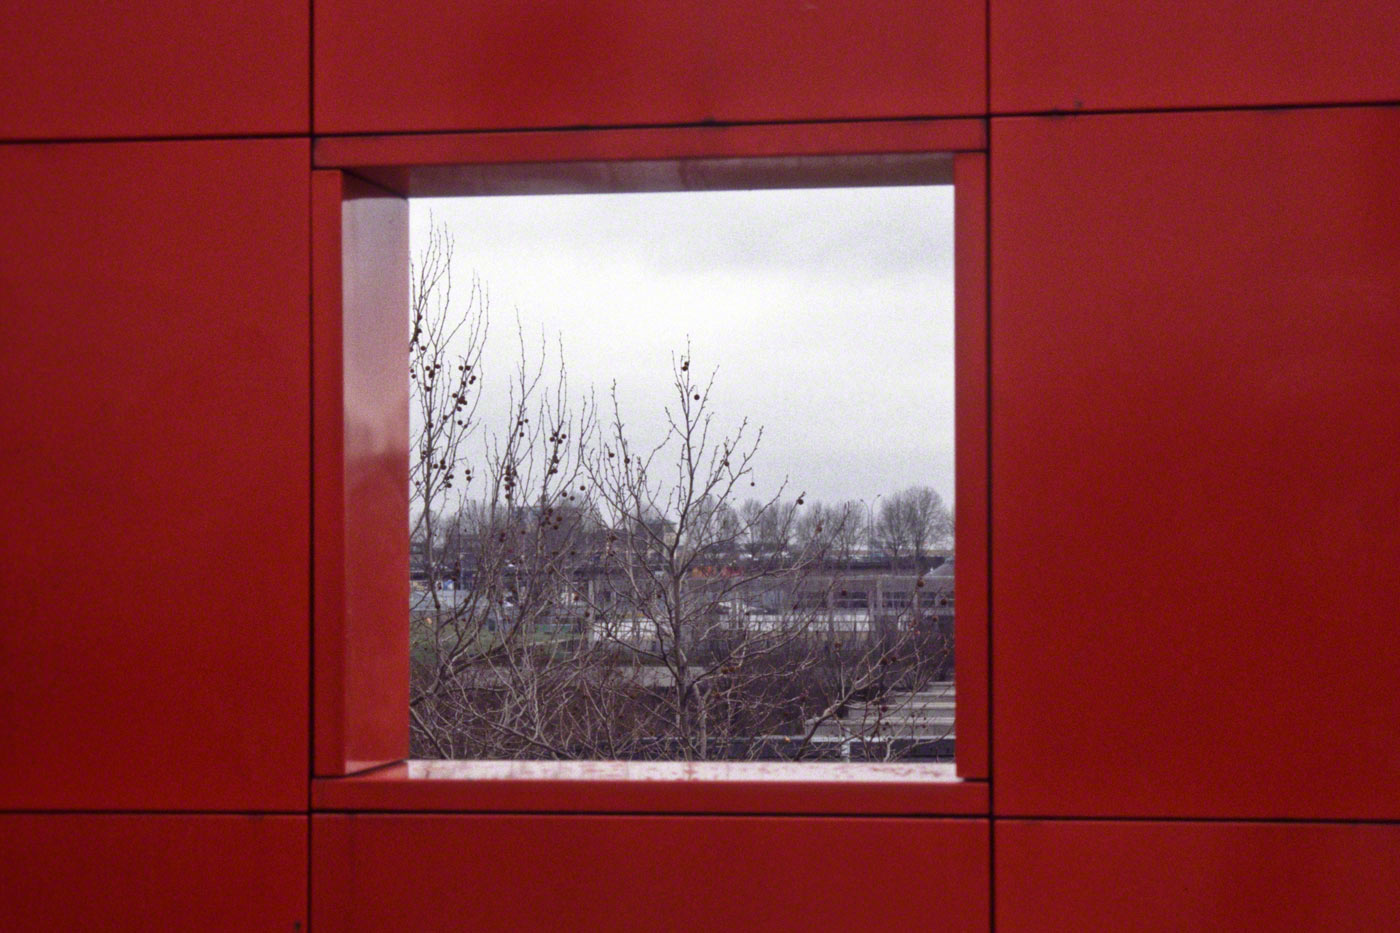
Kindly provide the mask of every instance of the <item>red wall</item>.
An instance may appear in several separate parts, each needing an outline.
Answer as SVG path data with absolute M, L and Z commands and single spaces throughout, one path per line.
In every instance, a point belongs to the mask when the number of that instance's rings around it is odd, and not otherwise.
M 1400 513 L 1400 320 L 1400 109 L 1356 108 L 1000 119 L 993 127 L 992 284 L 995 802 L 1006 814 L 1400 819 L 1400 705 L 1384 695 L 1400 669 L 1400 523 L 1379 518 Z
M 318 775 L 342 775 L 405 759 L 409 744 L 408 577 L 404 570 L 409 560 L 408 498 L 409 388 L 402 359 L 409 340 L 409 236 L 407 200 L 337 171 L 316 171 L 312 180 L 313 256 L 314 281 L 312 298 L 314 450 L 313 616 L 315 681 L 314 772 Z M 399 316 L 382 312 L 395 306 L 406 310 Z
M 665 930 L 825 929 L 849 923 L 892 929 L 978 929 L 988 916 L 988 834 L 985 820 L 542 815 L 324 814 L 312 818 L 313 925 L 327 931 L 506 929 Z
M 0 174 L 6 190 L 0 268 L 5 307 L 0 317 L 0 437 L 4 438 L 0 603 L 0 809 L 291 811 L 304 808 L 307 793 L 309 545 L 308 143 L 303 139 L 0 145 Z
M 1388 0 L 1094 3 L 651 3 L 629 0 L 517 5 L 371 0 L 186 5 L 146 0 L 128 5 L 23 3 L 0 42 L 0 150 L 0 366 L 4 544 L 0 564 L 0 918 L 3 928 L 422 928 L 469 911 L 479 927 L 663 925 L 662 907 L 684 905 L 685 926 L 1007 928 L 1386 928 L 1400 887 L 1400 709 L 1393 697 L 1400 656 L 1400 323 L 1400 107 L 1400 8 Z M 900 119 L 968 116 L 986 121 L 990 388 L 990 808 L 966 819 L 903 818 L 311 813 L 312 731 L 321 774 L 396 755 L 403 722 L 374 702 L 354 715 L 364 728 L 324 746 L 323 693 L 360 703 L 325 679 L 335 662 L 312 659 L 313 591 L 328 582 L 313 545 L 312 135 Z

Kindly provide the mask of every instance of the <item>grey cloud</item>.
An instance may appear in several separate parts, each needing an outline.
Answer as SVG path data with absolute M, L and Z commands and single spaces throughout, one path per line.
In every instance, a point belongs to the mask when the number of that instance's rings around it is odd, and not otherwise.
M 503 373 L 510 364 L 515 309 L 532 341 L 542 328 L 562 337 L 574 390 L 594 386 L 602 395 L 615 378 L 631 423 L 643 434 L 658 435 L 673 351 L 692 338 L 698 367 L 721 367 L 714 400 L 723 419 L 735 425 L 743 415 L 766 426 L 757 493 L 771 492 L 785 473 L 817 499 L 869 499 L 914 483 L 933 485 L 952 501 L 952 201 L 950 188 L 864 188 L 798 191 L 469 198 L 413 202 L 412 221 L 416 236 L 427 230 L 429 214 L 449 224 L 457 238 L 458 270 L 479 269 L 492 294 L 494 343 L 486 361 L 488 372 Z

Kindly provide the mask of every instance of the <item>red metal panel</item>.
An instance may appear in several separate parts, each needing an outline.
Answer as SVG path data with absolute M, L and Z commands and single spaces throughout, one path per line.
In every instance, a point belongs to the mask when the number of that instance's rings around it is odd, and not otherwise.
M 405 758 L 408 752 L 408 381 L 407 376 L 409 281 L 408 205 L 404 199 L 335 171 L 317 171 L 313 176 L 314 278 L 315 510 L 316 774 L 342 774 Z
M 1345 109 L 994 120 L 992 173 L 994 810 L 1007 815 L 1400 817 L 1400 707 L 1393 695 L 1400 658 L 1400 522 L 1400 249 L 1400 108 Z
M 342 292 L 342 238 L 341 221 L 344 179 L 340 171 L 313 171 L 311 176 L 313 412 L 313 568 L 313 771 L 318 774 L 345 774 L 347 769 L 346 740 L 351 729 L 348 722 L 346 594 L 345 563 L 347 539 L 345 496 Z
M 988 461 L 987 282 L 986 156 L 981 153 L 961 153 L 955 159 L 955 213 L 956 473 L 958 513 L 955 573 L 956 757 L 958 774 L 970 778 L 988 777 L 989 680 L 988 661 Z
M 1316 0 L 1234 0 L 1138 0 L 1132 4 L 1110 0 L 990 0 L 990 90 L 994 113 L 1054 110 L 1163 108 L 1392 101 L 1400 97 L 1400 6 L 1391 0 L 1353 0 L 1344 4 Z
M 353 133 L 692 123 L 718 121 L 837 119 L 981 114 L 985 106 L 984 17 L 981 6 L 944 0 L 919 6 L 888 0 L 842 0 L 838 3 L 757 5 L 735 1 L 650 3 L 643 0 L 598 0 L 587 5 L 558 0 L 506 5 L 479 2 L 443 3 L 432 0 L 319 0 L 315 10 L 315 117 L 317 133 Z
M 684 162 L 684 170 L 674 167 L 678 160 L 714 160 L 713 172 L 725 166 L 757 186 L 766 183 L 762 159 L 778 156 L 782 172 L 804 174 L 802 180 L 767 179 L 772 186 L 834 184 L 856 174 L 880 176 L 884 181 L 861 178 L 862 183 L 893 183 L 889 176 L 902 170 L 885 157 L 986 149 L 986 121 L 975 119 L 886 122 L 609 130 L 558 132 L 449 134 L 327 138 L 316 140 L 315 157 L 317 166 L 350 169 L 394 190 L 416 196 L 451 196 L 484 193 L 574 190 L 677 190 L 706 180 L 692 161 Z M 824 163 L 811 157 L 874 156 L 867 164 L 847 158 Z M 800 167 L 781 157 L 805 157 Z
M 700 17 L 710 30 L 703 56 L 709 118 L 741 121 L 972 115 L 985 113 L 986 12 L 984 4 L 941 0 L 912 4 L 904 0 L 840 0 L 818 3 L 794 0 L 765 3 L 723 0 L 706 4 Z
M 1133 930 L 1138 931 L 1218 930 L 1281 931 L 1312 930 L 1394 930 L 1400 914 L 1400 825 L 1247 823 L 1030 822 L 1002 821 L 996 831 L 996 914 L 998 928 L 1005 931 Z
M 488 929 L 648 930 L 864 929 L 969 931 L 988 928 L 988 830 L 983 820 L 828 819 L 608 816 L 444 816 L 396 815 L 319 815 L 312 819 L 313 922 L 317 931 L 364 931 Z
M 173 136 L 308 132 L 309 128 L 309 6 L 275 0 L 219 0 L 194 4 L 172 0 L 143 0 L 137 3 L 113 3 L 108 0 L 11 0 L 5 4 L 5 25 L 0 37 L 0 139 L 18 139 Z
M 5 306 L 0 322 L 1 527 L 5 528 L 0 582 L 0 808 L 304 809 L 307 795 L 309 558 L 308 144 L 303 140 L 6 146 L 0 149 L 0 172 L 7 190 L 0 260 Z
M 957 781 L 951 765 L 916 763 L 857 764 L 853 763 L 554 761 L 413 761 L 346 778 L 313 781 L 313 806 L 322 810 L 406 810 L 410 811 L 827 814 L 974 815 L 988 813 L 989 790 L 986 783 Z
M 0 927 L 10 933 L 68 930 L 138 931 L 169 930 L 305 930 L 307 909 L 307 819 L 303 816 L 188 815 L 0 814 Z
M 693 122 L 704 117 L 703 43 L 697 31 L 705 20 L 698 0 L 664 3 L 610 0 L 581 4 L 564 0 L 549 0 L 504 6 L 480 2 L 441 3 L 436 0 L 317 0 L 315 16 L 315 128 L 320 133 L 379 132 L 615 124 Z

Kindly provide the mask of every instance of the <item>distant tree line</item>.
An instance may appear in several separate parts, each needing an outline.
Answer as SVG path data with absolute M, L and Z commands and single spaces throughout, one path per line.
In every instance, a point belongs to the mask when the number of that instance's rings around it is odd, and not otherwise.
M 736 507 L 727 502 L 703 503 L 701 508 L 712 513 L 706 520 L 733 534 L 720 534 L 703 549 L 706 556 L 718 561 L 804 555 L 818 548 L 829 561 L 879 560 L 895 568 L 920 566 L 928 556 L 952 549 L 954 517 L 934 488 L 915 485 L 888 496 L 879 496 L 872 507 L 857 499 L 829 505 L 817 500 L 784 499 L 774 505 L 748 497 Z M 492 513 L 487 501 L 464 498 L 454 510 L 419 524 L 414 539 L 415 566 L 430 560 L 444 568 L 473 553 L 479 538 L 492 528 Z M 598 509 L 582 498 L 553 507 L 555 523 L 544 531 L 558 538 L 566 526 L 574 547 L 597 553 L 610 533 L 627 533 L 627 526 L 612 527 Z M 673 532 L 674 524 L 658 513 L 648 520 L 660 536 Z M 516 506 L 524 513 L 532 512 L 534 506 Z

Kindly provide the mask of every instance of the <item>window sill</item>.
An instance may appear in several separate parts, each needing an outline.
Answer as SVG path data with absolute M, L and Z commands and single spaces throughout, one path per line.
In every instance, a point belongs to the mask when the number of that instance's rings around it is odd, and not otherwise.
M 979 815 L 988 813 L 989 796 L 986 782 L 959 780 L 952 764 L 854 764 L 838 763 L 555 761 L 456 761 L 414 760 L 343 778 L 318 778 L 313 781 L 313 808 L 320 811 L 498 812 L 888 815 Z

